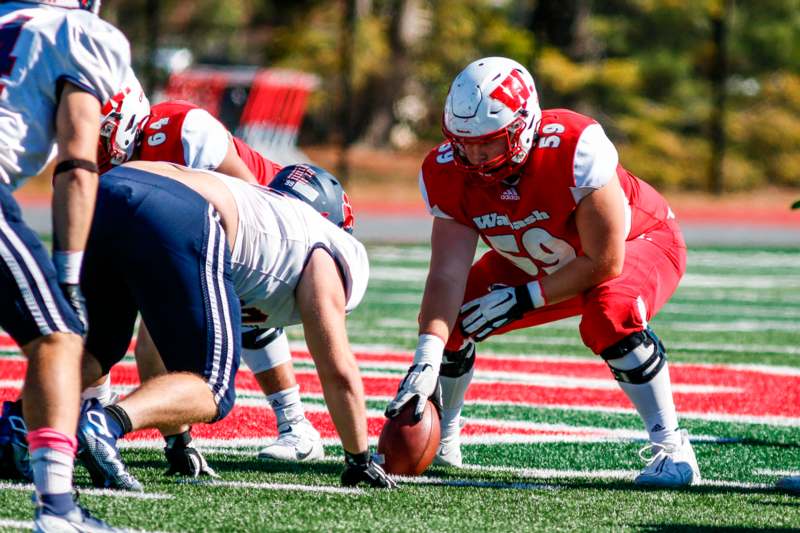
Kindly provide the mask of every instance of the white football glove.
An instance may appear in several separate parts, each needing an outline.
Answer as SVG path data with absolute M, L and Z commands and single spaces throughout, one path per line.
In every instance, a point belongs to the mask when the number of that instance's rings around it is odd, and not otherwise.
M 407 374 L 400 384 L 396 395 L 386 408 L 385 415 L 388 419 L 398 415 L 405 405 L 411 402 L 415 402 L 414 413 L 414 421 L 421 420 L 427 400 L 431 399 L 439 411 L 441 411 L 441 389 L 439 385 L 438 374 L 430 363 L 413 364 L 409 369 Z
M 526 312 L 533 309 L 534 305 L 527 285 L 512 287 L 500 285 L 493 285 L 490 292 L 463 305 L 460 311 L 460 320 L 461 328 L 465 335 L 472 338 L 476 341 L 482 341 L 497 329 L 521 317 Z

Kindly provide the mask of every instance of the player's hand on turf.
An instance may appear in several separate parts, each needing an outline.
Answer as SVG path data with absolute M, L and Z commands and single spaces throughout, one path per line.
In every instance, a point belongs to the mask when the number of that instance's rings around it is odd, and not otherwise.
M 381 466 L 374 462 L 369 452 L 354 454 L 345 451 L 345 460 L 346 466 L 341 477 L 341 484 L 346 487 L 352 487 L 362 484 L 366 484 L 371 487 L 376 488 L 395 488 L 398 484 L 385 472 Z
M 68 283 L 60 283 L 59 285 L 64 296 L 70 306 L 83 326 L 84 331 L 88 331 L 88 317 L 86 309 L 85 300 L 78 284 Z
M 421 420 L 427 400 L 431 399 L 436 407 L 441 411 L 441 389 L 439 385 L 438 375 L 430 364 L 414 364 L 409 369 L 407 374 L 401 382 L 395 397 L 386 408 L 385 413 L 386 418 L 393 418 L 398 415 L 405 405 L 414 401 L 414 421 Z
M 460 311 L 459 321 L 464 335 L 472 338 L 476 341 L 482 341 L 497 329 L 509 323 L 522 317 L 524 313 L 534 308 L 530 294 L 526 285 L 511 287 L 499 285 L 494 285 L 488 294 L 464 304 Z
M 191 438 L 187 432 L 181 434 L 167 437 L 167 445 L 164 449 L 165 455 L 169 465 L 168 469 L 163 475 L 170 476 L 177 475 L 193 477 L 206 476 L 217 478 L 219 477 L 214 470 L 210 467 L 200 451 L 190 444 Z

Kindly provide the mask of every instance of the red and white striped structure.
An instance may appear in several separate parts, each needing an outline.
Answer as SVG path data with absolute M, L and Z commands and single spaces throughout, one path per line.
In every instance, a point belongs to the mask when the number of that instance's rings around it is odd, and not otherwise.
M 210 67 L 200 67 L 171 74 L 165 93 L 167 99 L 186 100 L 204 108 L 217 118 L 238 137 L 270 159 L 284 165 L 299 162 L 308 162 L 308 158 L 297 148 L 297 139 L 310 94 L 319 83 L 317 76 L 301 72 L 282 69 L 270 69 Z

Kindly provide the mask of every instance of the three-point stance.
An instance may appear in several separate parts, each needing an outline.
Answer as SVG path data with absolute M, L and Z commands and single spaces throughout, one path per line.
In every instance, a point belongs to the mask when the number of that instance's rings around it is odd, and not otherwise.
M 580 333 L 584 344 L 603 358 L 645 423 L 653 454 L 635 482 L 661 486 L 684 486 L 701 478 L 687 433 L 678 428 L 664 346 L 647 323 L 673 294 L 685 270 L 686 251 L 681 232 L 667 203 L 654 189 L 619 165 L 617 151 L 597 121 L 566 109 L 541 110 L 533 80 L 526 68 L 507 58 L 491 57 L 473 62 L 453 80 L 444 108 L 443 130 L 447 140 L 432 150 L 423 163 L 419 178 L 421 192 L 434 219 L 430 268 L 419 316 L 420 336 L 414 362 L 386 413 L 391 417 L 408 401 L 424 402 L 441 382 L 442 402 L 442 438 L 436 461 L 460 466 L 459 418 L 475 360 L 475 343 L 493 335 L 581 314 Z M 472 265 L 479 236 L 491 249 Z
M 120 166 L 103 175 L 81 280 L 86 299 L 90 328 L 86 343 L 84 383 L 94 382 L 125 355 L 138 310 L 146 323 L 168 373 L 149 380 L 118 403 L 104 408 L 94 400 L 80 423 L 79 436 L 91 453 L 86 463 L 94 477 L 110 487 L 137 488 L 138 483 L 127 472 L 116 450 L 116 439 L 133 430 L 217 421 L 228 414 L 235 400 L 234 377 L 240 361 L 242 324 L 271 329 L 301 322 L 320 378 L 325 398 L 344 447 L 347 464 L 341 480 L 346 486 L 364 482 L 372 486 L 387 487 L 394 485 L 368 454 L 365 402 L 361 378 L 347 339 L 344 316 L 362 300 L 368 280 L 368 261 L 364 247 L 347 232 L 353 221 L 349 203 L 337 180 L 325 171 L 305 165 L 287 167 L 265 188 L 213 172 L 193 170 L 171 164 L 139 161 Z
M 166 101 L 150 107 L 147 99 L 133 92 L 121 93 L 107 106 L 98 149 L 98 159 L 101 172 L 130 160 L 159 161 L 174 163 L 197 169 L 212 170 L 253 183 L 267 185 L 280 170 L 280 166 L 264 157 L 232 134 L 217 120 L 203 109 L 184 101 Z M 282 328 L 269 329 L 249 328 L 242 335 L 242 357 L 252 371 L 275 414 L 279 437 L 260 451 L 259 458 L 298 461 L 318 460 L 325 456 L 319 433 L 305 416 L 299 386 L 294 376 L 288 340 Z M 190 446 L 191 437 L 187 427 L 165 428 L 166 456 L 170 464 L 169 472 L 195 476 L 203 472 L 213 473 L 197 450 Z M 143 322 L 139 329 L 135 352 L 139 372 L 142 381 L 165 372 L 161 359 Z M 109 376 L 105 376 L 83 392 L 85 397 L 96 397 L 105 405 L 113 398 Z

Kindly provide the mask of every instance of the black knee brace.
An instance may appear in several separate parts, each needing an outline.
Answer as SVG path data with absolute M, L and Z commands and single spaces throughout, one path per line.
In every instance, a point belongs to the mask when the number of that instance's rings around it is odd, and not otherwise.
M 248 349 L 260 349 L 275 341 L 283 332 L 283 328 L 272 328 L 268 329 L 260 328 L 252 328 L 250 329 L 243 329 L 241 336 L 241 343 L 243 348 Z
M 452 351 L 444 350 L 443 355 L 443 359 L 440 370 L 440 375 L 445 377 L 454 378 L 460 377 L 468 373 L 474 365 L 476 352 L 474 342 L 469 342 L 466 346 L 460 350 L 456 351 Z
M 606 349 L 601 353 L 601 357 L 605 360 L 617 381 L 635 384 L 643 384 L 648 382 L 657 375 L 666 362 L 666 352 L 663 344 L 649 326 L 644 330 L 632 334 Z M 637 367 L 629 370 L 621 370 L 613 366 L 609 361 L 622 358 L 641 345 L 645 347 L 654 346 L 653 353 L 644 363 Z

